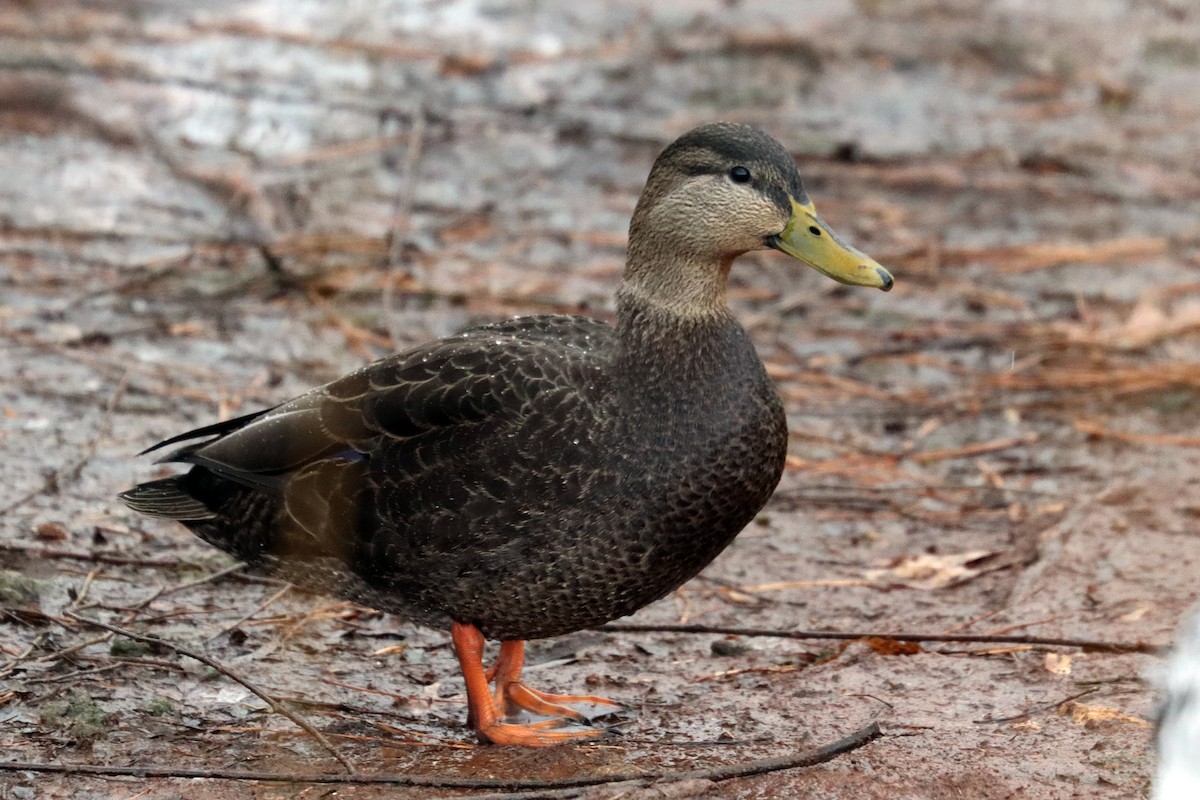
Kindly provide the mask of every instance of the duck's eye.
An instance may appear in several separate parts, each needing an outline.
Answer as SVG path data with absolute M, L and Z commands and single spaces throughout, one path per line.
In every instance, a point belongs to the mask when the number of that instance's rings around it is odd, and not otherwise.
M 730 179 L 737 183 L 746 183 L 750 181 L 752 177 L 750 170 L 748 168 L 739 165 L 732 168 L 729 173 Z

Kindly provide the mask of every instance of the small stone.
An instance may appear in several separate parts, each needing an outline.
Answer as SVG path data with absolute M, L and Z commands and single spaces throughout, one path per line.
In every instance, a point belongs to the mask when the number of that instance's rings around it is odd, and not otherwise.
M 744 655 L 750 649 L 747 645 L 737 640 L 719 639 L 711 643 L 710 648 L 713 655 L 724 657 L 731 657 Z

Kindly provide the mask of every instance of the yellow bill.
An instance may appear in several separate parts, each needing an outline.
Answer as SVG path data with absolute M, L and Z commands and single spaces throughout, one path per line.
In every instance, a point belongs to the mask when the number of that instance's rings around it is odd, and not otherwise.
M 842 240 L 818 216 L 812 203 L 801 204 L 792 198 L 792 216 L 786 227 L 772 242 L 776 248 L 807 264 L 823 274 L 844 284 L 866 286 L 890 290 L 894 282 L 892 275 L 876 261 Z

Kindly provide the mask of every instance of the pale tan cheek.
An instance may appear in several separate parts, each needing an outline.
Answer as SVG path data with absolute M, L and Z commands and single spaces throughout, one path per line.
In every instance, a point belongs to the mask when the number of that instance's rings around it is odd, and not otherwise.
M 785 227 L 787 220 L 782 220 L 774 207 L 763 203 L 762 205 L 743 205 L 730 214 L 725 215 L 723 226 L 726 231 L 730 245 L 749 250 L 761 247 L 765 237 L 779 232 Z
M 767 201 L 760 201 L 741 192 L 714 182 L 690 187 L 675 194 L 672 202 L 663 204 L 654 209 L 653 224 L 660 230 L 682 231 L 692 244 L 707 243 L 704 248 L 725 253 L 761 249 L 765 236 L 780 232 L 788 221 L 781 217 L 779 210 Z

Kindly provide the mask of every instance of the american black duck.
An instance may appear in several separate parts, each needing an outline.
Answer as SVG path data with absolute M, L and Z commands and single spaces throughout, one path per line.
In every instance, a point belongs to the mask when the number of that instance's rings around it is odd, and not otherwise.
M 345 597 L 431 625 L 448 625 L 466 683 L 469 723 L 482 741 L 537 746 L 600 736 L 570 704 L 617 705 L 601 698 L 547 695 L 520 682 L 524 641 L 571 632 L 630 614 L 689 580 L 723 550 L 764 505 L 781 477 L 788 441 L 783 407 L 746 332 L 731 315 L 724 301 L 731 262 L 745 252 L 769 248 L 784 252 L 843 283 L 890 289 L 893 279 L 880 265 L 840 240 L 816 214 L 789 152 L 760 129 L 718 122 L 687 132 L 658 156 L 633 215 L 616 327 L 582 316 L 533 316 L 485 325 L 383 359 L 277 407 L 178 435 L 154 447 L 183 444 L 162 460 L 193 465 L 186 474 L 141 484 L 121 496 L 133 510 L 181 521 L 198 536 L 253 566 L 314 591 Z M 502 641 L 499 656 L 488 670 L 482 664 L 485 637 Z M 524 725 L 510 719 L 523 709 L 551 719 Z

